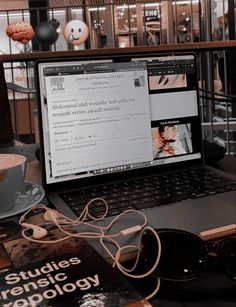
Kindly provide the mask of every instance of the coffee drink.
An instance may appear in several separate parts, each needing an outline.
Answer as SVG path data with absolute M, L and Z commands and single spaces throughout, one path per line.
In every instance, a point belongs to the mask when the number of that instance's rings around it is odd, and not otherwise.
M 19 194 L 23 192 L 24 188 L 24 183 L 26 168 L 26 157 L 21 155 L 13 154 L 0 154 L 0 215 L 12 209 Z

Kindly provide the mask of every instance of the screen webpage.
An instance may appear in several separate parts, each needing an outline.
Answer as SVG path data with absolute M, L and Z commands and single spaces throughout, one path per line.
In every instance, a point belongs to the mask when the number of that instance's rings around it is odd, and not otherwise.
M 149 93 L 151 117 L 151 124 L 153 147 L 153 165 L 166 164 L 200 158 L 199 143 L 200 130 L 198 111 L 198 102 L 196 84 L 196 69 L 193 56 L 179 56 L 147 59 L 143 58 L 137 61 L 146 60 L 147 64 L 149 83 Z
M 43 132 L 47 183 L 51 183 L 80 178 L 116 172 L 162 164 L 194 159 L 200 155 L 194 148 L 193 139 L 193 131 L 194 119 L 198 117 L 197 100 L 194 78 L 195 69 L 193 57 L 183 61 L 183 65 L 178 59 L 178 67 L 172 63 L 168 63 L 169 59 L 164 60 L 159 58 L 147 59 L 139 59 L 118 63 L 98 61 L 93 62 L 41 64 L 40 70 L 43 77 L 40 85 L 42 89 L 41 98 Z

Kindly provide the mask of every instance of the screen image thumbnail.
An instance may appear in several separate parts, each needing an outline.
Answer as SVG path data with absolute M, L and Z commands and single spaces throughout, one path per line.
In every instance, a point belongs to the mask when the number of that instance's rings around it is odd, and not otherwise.
M 170 125 L 155 127 L 152 128 L 153 151 L 153 155 L 154 159 L 165 157 L 172 156 L 187 154 L 192 153 L 193 151 L 191 136 L 190 124 L 180 124 L 176 125 Z

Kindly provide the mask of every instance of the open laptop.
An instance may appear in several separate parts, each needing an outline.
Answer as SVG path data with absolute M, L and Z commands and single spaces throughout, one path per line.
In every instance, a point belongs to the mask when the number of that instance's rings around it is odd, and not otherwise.
M 224 174 L 223 185 L 219 176 L 220 170 L 213 174 L 211 168 L 205 175 L 201 131 L 201 125 L 197 85 L 198 81 L 196 56 L 191 53 L 159 54 L 152 49 L 136 48 L 135 52 L 129 49 L 124 52 L 119 49 L 91 55 L 81 52 L 81 56 L 62 58 L 38 60 L 36 64 L 36 78 L 41 146 L 41 158 L 44 188 L 49 201 L 60 211 L 70 217 L 78 216 L 82 207 L 92 198 L 102 197 L 108 201 L 111 215 L 115 215 L 127 209 L 134 208 L 143 211 L 154 228 L 166 227 L 179 228 L 197 233 L 236 222 L 236 180 L 232 175 Z M 94 207 L 93 213 L 99 215 L 102 206 L 98 203 Z

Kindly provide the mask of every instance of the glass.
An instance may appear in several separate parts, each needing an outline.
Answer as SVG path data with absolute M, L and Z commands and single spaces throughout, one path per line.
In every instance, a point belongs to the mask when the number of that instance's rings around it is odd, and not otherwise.
M 114 6 L 114 10 L 115 30 L 115 34 L 118 38 L 118 47 L 124 48 L 127 47 L 132 47 L 136 45 L 137 45 L 137 15 L 136 6 L 135 4 L 131 5 L 123 4 L 124 5 L 120 5 Z
M 196 278 L 204 266 L 207 267 L 217 260 L 228 277 L 236 281 L 236 238 L 228 238 L 215 243 L 205 241 L 197 235 L 182 230 L 170 229 L 156 229 L 157 232 L 160 238 L 161 244 L 161 256 L 160 261 L 154 275 L 163 279 L 176 281 L 189 280 Z M 157 243 L 153 233 L 148 233 L 144 235 L 142 242 L 143 246 L 142 254 L 146 265 L 150 269 L 153 265 L 156 259 L 158 250 L 157 249 Z
M 201 21 L 200 20 L 199 1 L 193 0 L 190 0 L 186 1 L 173 1 L 173 14 L 175 26 L 176 42 L 179 43 L 187 43 L 196 42 L 200 41 L 200 25 Z
M 142 10 L 143 18 L 143 27 L 145 32 L 144 43 L 146 45 L 159 45 L 161 42 L 161 5 L 159 1 L 158 1 L 154 3 L 144 3 L 142 6 L 143 12 Z

